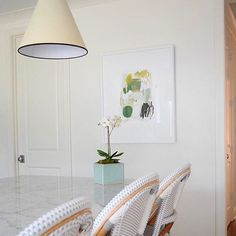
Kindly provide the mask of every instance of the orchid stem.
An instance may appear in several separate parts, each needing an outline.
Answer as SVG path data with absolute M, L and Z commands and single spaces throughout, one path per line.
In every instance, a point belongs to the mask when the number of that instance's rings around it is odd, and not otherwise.
M 108 145 L 108 154 L 110 158 L 111 155 L 111 150 L 110 137 L 109 126 L 107 126 L 107 131 Z

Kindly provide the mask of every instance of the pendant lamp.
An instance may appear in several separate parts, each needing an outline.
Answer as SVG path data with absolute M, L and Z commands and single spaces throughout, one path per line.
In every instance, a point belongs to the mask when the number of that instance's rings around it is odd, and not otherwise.
M 67 59 L 81 57 L 87 54 L 88 52 L 86 48 L 77 26 L 67 3 L 66 0 L 39 0 L 37 4 L 30 22 L 28 28 L 25 33 L 21 43 L 18 49 L 19 53 L 25 56 L 36 58 L 45 59 Z

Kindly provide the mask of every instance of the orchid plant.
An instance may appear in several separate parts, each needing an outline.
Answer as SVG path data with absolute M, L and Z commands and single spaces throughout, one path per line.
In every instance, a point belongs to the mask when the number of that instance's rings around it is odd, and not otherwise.
M 104 159 L 98 161 L 97 163 L 102 164 L 108 164 L 119 163 L 120 159 L 117 159 L 118 156 L 119 158 L 122 154 L 123 156 L 123 152 L 119 153 L 116 151 L 113 153 L 112 154 L 111 147 L 111 135 L 114 129 L 114 128 L 118 128 L 121 125 L 122 121 L 121 117 L 116 115 L 112 118 L 103 118 L 98 124 L 98 125 L 103 127 L 106 129 L 107 143 L 107 152 L 103 151 L 104 150 L 97 149 L 97 154 L 104 158 Z

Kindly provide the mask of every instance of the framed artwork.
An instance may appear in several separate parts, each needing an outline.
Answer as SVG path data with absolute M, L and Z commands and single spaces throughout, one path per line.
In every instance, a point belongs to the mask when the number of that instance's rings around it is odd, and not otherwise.
M 120 115 L 124 121 L 120 127 L 113 133 L 112 140 L 113 143 L 174 143 L 176 139 L 175 106 L 174 51 L 174 46 L 167 46 L 159 48 L 152 48 L 120 52 L 102 55 L 103 100 L 103 111 L 105 117 Z

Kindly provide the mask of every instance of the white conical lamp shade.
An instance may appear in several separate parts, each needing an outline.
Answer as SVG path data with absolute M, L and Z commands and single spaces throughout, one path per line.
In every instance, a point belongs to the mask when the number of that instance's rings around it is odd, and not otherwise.
M 49 59 L 64 59 L 75 58 L 83 56 L 87 54 L 88 52 L 73 17 L 66 0 L 39 0 L 34 11 L 33 15 L 27 30 L 19 47 L 18 52 L 23 55 L 36 58 Z

